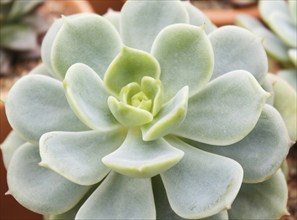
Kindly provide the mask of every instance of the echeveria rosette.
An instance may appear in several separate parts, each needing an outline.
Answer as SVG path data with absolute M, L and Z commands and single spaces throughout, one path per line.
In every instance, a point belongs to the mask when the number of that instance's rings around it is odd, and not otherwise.
M 128 1 L 122 9 L 119 29 L 120 33 L 104 18 L 97 15 L 83 14 L 63 18 L 55 22 L 45 38 L 42 49 L 43 60 L 47 69 L 60 80 L 36 74 L 25 77 L 16 83 L 8 96 L 6 104 L 7 115 L 16 135 L 22 136 L 19 141 L 8 141 L 3 144 L 3 152 L 7 152 L 8 182 L 11 194 L 27 208 L 55 219 L 69 215 L 78 219 L 140 219 L 189 218 L 193 219 L 210 217 L 225 220 L 243 181 L 250 184 L 257 184 L 274 176 L 288 151 L 289 139 L 282 119 L 274 108 L 265 104 L 268 95 L 256 80 L 263 81 L 267 70 L 266 56 L 259 40 L 247 31 L 237 27 L 227 27 L 215 29 L 201 13 L 191 5 L 177 1 Z M 262 164 L 252 164 L 260 157 L 266 158 Z M 254 156 L 242 156 L 251 151 L 258 151 Z M 246 48 L 247 54 L 237 53 L 240 48 Z M 18 109 L 25 109 L 24 115 L 16 114 Z M 244 36 L 247 46 L 237 39 Z M 30 142 L 16 148 L 24 140 Z M 274 218 L 280 213 L 272 213 L 270 217 Z M 193 26 L 194 22 L 205 26 Z M 58 184 L 49 187 L 48 182 Z M 260 145 L 259 151 L 255 145 Z

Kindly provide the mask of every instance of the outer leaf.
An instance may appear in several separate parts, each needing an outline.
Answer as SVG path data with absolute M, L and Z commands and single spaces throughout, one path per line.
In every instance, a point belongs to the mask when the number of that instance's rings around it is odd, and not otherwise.
M 35 67 L 35 68 L 30 71 L 30 74 L 35 75 L 33 74 L 48 76 L 54 78 L 52 72 L 47 68 L 46 64 L 42 63 L 40 63 L 40 64 Z
M 265 49 L 268 54 L 275 59 L 283 63 L 289 63 L 290 59 L 288 55 L 288 51 L 289 47 L 280 40 L 274 33 L 269 30 L 257 19 L 252 16 L 242 14 L 236 17 L 236 24 L 243 27 L 248 29 L 254 33 L 258 36 L 262 38 L 262 42 Z
M 187 113 L 188 99 L 189 88 L 186 86 L 180 90 L 169 102 L 165 104 L 157 116 L 153 119 L 154 120 L 141 128 L 144 141 L 150 141 L 155 140 L 159 138 L 168 134 L 179 126 L 185 118 Z
M 107 13 L 104 14 L 103 17 L 110 21 L 117 30 L 119 31 L 120 27 L 120 25 L 121 13 L 117 11 L 115 11 L 111 8 L 109 8 L 107 12 Z
M 273 219 L 277 220 L 283 215 L 288 214 L 286 207 L 288 196 L 288 191 L 285 178 L 282 172 L 279 170 L 272 178 L 264 182 L 256 184 L 243 184 L 241 189 L 232 206 L 232 208 L 229 212 L 229 219 L 239 220 L 252 219 L 256 220 L 261 219 Z
M 261 86 L 262 86 L 262 88 L 270 94 L 270 97 L 266 100 L 266 104 L 272 105 L 273 107 L 274 99 L 274 93 L 272 83 L 270 79 L 266 76 L 264 81 Z
M 165 190 L 164 186 L 161 179 L 159 175 L 151 179 L 152 180 L 153 188 L 157 214 L 157 220 L 162 220 L 166 219 L 171 220 L 182 220 L 185 219 L 179 216 L 171 209 Z M 227 211 L 223 211 L 215 215 L 205 218 L 202 219 L 204 220 L 228 220 L 228 215 Z
M 149 76 L 153 78 L 159 78 L 160 72 L 160 67 L 158 61 L 152 56 L 146 52 L 126 47 L 122 48 L 122 49 L 120 54 L 116 57 L 108 68 L 105 75 L 104 79 L 104 83 L 106 87 L 109 91 L 115 95 L 119 95 L 121 88 L 132 82 L 135 82 L 140 84 L 141 80 L 144 76 Z
M 296 33 L 297 29 L 296 24 L 291 20 L 293 19 L 287 16 L 289 15 L 285 15 L 282 13 L 275 12 L 269 17 L 269 21 L 268 23 L 272 30 L 280 37 L 283 42 L 289 46 L 297 48 L 297 38 Z
M 291 60 L 294 64 L 296 67 L 297 65 L 297 49 L 291 49 L 288 51 L 289 55 L 289 56 Z
M 50 77 L 39 75 L 29 75 L 19 80 L 10 91 L 7 97 L 6 106 L 6 112 L 10 125 L 25 139 L 31 142 L 38 142 L 41 135 L 47 132 L 56 130 L 63 131 L 80 131 L 85 130 L 88 128 L 79 121 L 70 108 L 64 95 L 62 83 Z M 21 115 L 17 113 L 21 111 Z
M 14 131 L 11 131 L 5 140 L 0 146 L 2 152 L 3 160 L 6 169 L 7 169 L 12 157 L 17 149 L 23 144 L 26 142 Z
M 292 17 L 292 21 L 296 23 L 294 24 L 297 25 L 297 11 L 296 13 L 297 9 L 297 1 L 293 0 L 289 0 L 288 3 L 290 12 Z
M 254 127 L 261 114 L 262 109 L 269 94 L 264 91 L 252 75 L 248 72 L 239 70 L 227 73 L 216 79 L 210 83 L 203 89 L 194 96 L 189 99 L 187 116 L 184 121 L 173 133 L 180 136 L 201 142 L 216 145 L 228 145 L 237 142 L 245 137 Z
M 297 123 L 296 125 L 297 117 L 297 95 L 296 90 L 295 90 L 285 81 L 275 75 L 271 74 L 267 75 L 271 79 L 273 87 L 275 93 L 274 104 L 275 108 L 279 111 L 285 122 L 289 132 L 290 136 L 290 137 L 293 141 L 297 140 Z
M 162 29 L 169 25 L 177 23 L 188 23 L 189 19 L 187 12 L 185 8 L 182 3 L 176 0 L 164 1 L 153 0 L 151 1 L 127 1 L 123 7 L 121 11 L 121 28 L 120 30 L 124 44 L 131 47 L 143 50 L 149 52 L 155 38 Z
M 20 204 L 35 212 L 43 214 L 57 214 L 65 212 L 73 207 L 84 195 L 89 189 L 89 187 L 77 185 L 67 180 L 61 176 L 45 168 L 38 166 L 40 159 L 38 146 L 29 144 L 25 144 L 18 149 L 12 159 L 8 171 L 7 176 L 9 191 Z M 53 183 L 54 185 L 49 186 L 49 183 Z
M 288 83 L 289 83 L 291 87 L 293 87 L 297 92 L 297 69 L 295 68 L 291 68 L 293 69 L 283 69 L 277 72 L 277 76 L 283 79 Z
M 215 61 L 214 72 L 211 79 L 213 79 L 221 75 L 231 71 L 238 70 L 245 70 L 253 74 L 256 79 L 261 83 L 264 79 L 265 75 L 268 71 L 267 57 L 265 51 L 263 47 L 260 39 L 253 34 L 246 30 L 242 28 L 234 26 L 225 26 L 218 29 L 209 34 L 209 38 L 213 47 L 214 51 Z
M 149 112 L 140 108 L 135 107 L 118 101 L 117 99 L 112 96 L 111 95 L 108 99 L 108 105 L 110 110 L 114 116 L 123 126 L 128 127 L 133 127 L 140 126 L 147 123 L 151 122 L 153 119 L 153 115 Z
M 48 69 L 52 70 L 52 63 L 51 56 L 52 48 L 55 38 L 57 34 L 61 28 L 63 24 L 63 20 L 61 19 L 56 19 L 48 30 L 46 34 L 43 39 L 41 47 L 41 57 L 43 62 L 47 67 Z M 56 74 L 53 70 L 53 75 L 54 73 L 56 77 L 59 77 L 59 74 Z M 82 16 L 80 15 L 72 15 L 75 16 Z
M 184 158 L 175 166 L 163 173 L 161 175 L 171 207 L 176 213 L 184 218 L 192 218 L 190 219 L 207 217 L 215 214 L 230 207 L 238 192 L 241 184 L 243 173 L 241 166 L 236 162 L 231 159 L 208 153 L 194 148 L 176 138 L 170 138 L 166 139 L 169 143 L 185 152 Z
M 193 6 L 190 2 L 186 1 L 184 2 L 183 2 L 186 9 L 188 13 L 189 17 L 189 23 L 196 26 L 202 26 L 202 24 L 205 28 L 205 32 L 208 34 L 216 29 L 216 27 L 204 13 L 200 11 L 197 7 Z
M 11 10 L 10 11 L 8 18 L 11 21 L 18 19 L 31 11 L 44 1 L 45 0 L 28 0 L 24 1 L 13 1 Z
M 91 128 L 98 130 L 109 130 L 119 125 L 109 110 L 107 103 L 107 100 L 109 95 L 106 91 L 104 87 L 103 83 L 101 79 L 91 68 L 86 65 L 78 63 L 71 66 L 68 70 L 66 74 L 65 78 L 63 82 L 65 92 L 68 102 L 73 110 L 77 116 L 83 122 Z
M 122 174 L 134 177 L 139 177 L 144 178 L 151 177 L 165 171 L 179 162 L 182 158 L 184 154 L 182 151 L 174 148 L 162 139 L 151 141 L 146 142 L 142 140 L 141 136 L 141 132 L 137 129 L 129 129 L 128 135 L 126 139 L 119 149 L 108 155 L 103 158 L 102 161 L 104 164 L 113 170 Z
M 155 219 L 156 217 L 153 194 L 150 179 L 136 178 L 127 177 L 113 172 L 111 172 L 108 176 L 93 194 L 89 198 L 83 205 L 76 216 L 76 219 Z
M 260 0 L 258 5 L 260 14 L 261 14 L 261 18 L 266 22 L 268 23 L 272 14 L 277 11 L 282 13 L 283 15 L 287 15 L 289 18 L 290 11 L 289 13 L 287 2 L 283 1 L 285 0 L 272 1 Z
M 72 64 L 80 62 L 88 65 L 102 78 L 108 66 L 114 58 L 120 51 L 122 44 L 117 31 L 106 19 L 94 14 L 82 14 L 81 16 L 63 17 L 63 24 L 56 36 L 51 49 L 51 57 L 52 67 L 60 78 L 64 78 L 67 70 Z
M 197 27 L 185 24 L 176 24 L 168 27 L 161 31 L 154 42 L 152 49 L 152 54 L 156 57 L 160 64 L 161 68 L 161 74 L 160 78 L 164 86 L 164 96 L 167 101 L 174 96 L 176 92 L 188 84 L 190 91 L 190 96 L 194 94 L 206 84 L 209 80 L 213 71 L 214 61 L 212 48 L 208 38 L 202 27 Z
M 191 141 L 186 141 L 190 144 L 203 150 L 231 158 L 240 163 L 244 171 L 244 177 L 243 181 L 247 183 L 257 183 L 269 179 L 279 168 L 287 156 L 290 144 L 290 139 L 285 125 L 279 113 L 271 106 L 265 105 L 262 113 L 254 129 L 241 141 L 228 146 L 217 146 L 207 145 Z
M 118 148 L 124 140 L 125 134 L 122 130 L 112 130 L 114 131 L 102 132 L 95 131 L 77 132 L 51 132 L 43 135 L 40 140 L 40 152 L 42 160 L 40 165 L 51 169 L 73 182 L 82 185 L 92 185 L 102 180 L 110 170 L 101 161 L 102 157 L 110 153 Z

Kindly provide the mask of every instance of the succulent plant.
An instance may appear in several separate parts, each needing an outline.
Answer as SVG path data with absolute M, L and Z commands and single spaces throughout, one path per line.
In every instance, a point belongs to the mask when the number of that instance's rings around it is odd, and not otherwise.
M 287 69 L 280 72 L 279 76 L 283 78 L 292 85 L 296 90 L 297 74 L 297 34 L 297 17 L 296 13 L 297 9 L 297 1 L 293 0 L 283 1 L 285 0 L 271 1 L 260 0 L 258 5 L 261 17 L 264 21 L 265 25 L 256 19 L 250 16 L 246 15 L 239 15 L 236 20 L 237 24 L 246 28 L 250 30 L 263 39 L 263 44 L 267 52 L 270 57 L 278 62 L 282 67 Z
M 9 74 L 12 63 L 21 56 L 40 56 L 38 39 L 38 35 L 46 31 L 48 24 L 44 18 L 37 13 L 36 8 L 42 4 L 45 0 L 28 0 L 24 1 L 16 0 L 1 0 L 0 5 L 0 23 L 1 27 L 0 34 L 0 52 L 1 56 L 0 61 L 1 66 L 0 71 L 0 75 L 4 75 Z
M 205 218 L 222 219 L 241 219 L 247 216 L 251 219 L 276 219 L 286 213 L 287 188 L 283 174 L 279 169 L 288 152 L 291 142 L 282 118 L 275 108 L 265 103 L 269 95 L 260 85 L 265 79 L 267 71 L 267 57 L 259 39 L 243 28 L 230 26 L 217 28 L 197 9 L 188 2 L 172 1 L 127 1 L 122 9 L 118 29 L 106 18 L 93 14 L 80 14 L 61 18 L 52 25 L 44 39 L 42 46 L 43 63 L 30 74 L 19 80 L 10 91 L 5 102 L 7 118 L 14 129 L 2 146 L 10 193 L 22 205 L 35 212 L 43 214 L 49 219 L 197 219 Z
M 240 15 L 236 18 L 236 23 L 248 29 L 258 36 L 262 38 L 265 49 L 267 53 L 271 58 L 276 60 L 281 64 L 283 68 L 289 68 L 287 69 L 283 69 L 278 72 L 276 76 L 269 74 L 267 77 L 266 83 L 271 85 L 266 85 L 266 87 L 274 96 L 275 101 L 270 102 L 281 114 L 285 121 L 292 140 L 296 141 L 297 137 L 297 96 L 296 92 L 297 88 L 297 68 L 296 70 L 297 61 L 296 57 L 297 55 L 296 44 L 297 40 L 296 35 L 297 31 L 296 10 L 297 5 L 295 0 L 283 1 L 284 0 L 274 1 L 265 1 L 261 0 L 258 7 L 263 20 L 267 26 L 262 23 L 253 17 L 244 14 Z

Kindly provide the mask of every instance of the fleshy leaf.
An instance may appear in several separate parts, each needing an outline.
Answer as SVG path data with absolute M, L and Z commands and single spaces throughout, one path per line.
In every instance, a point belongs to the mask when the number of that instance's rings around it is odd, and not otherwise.
M 14 131 L 11 131 L 5 140 L 0 146 L 2 152 L 3 160 L 6 169 L 7 169 L 12 157 L 17 149 L 26 142 Z
M 40 153 L 42 160 L 40 165 L 51 169 L 73 182 L 82 185 L 92 185 L 102 180 L 110 170 L 101 162 L 101 158 L 115 150 L 123 143 L 125 136 L 125 132 L 117 129 L 117 130 L 102 132 L 96 131 L 74 132 L 51 132 L 43 135 L 40 140 Z
M 51 49 L 51 61 L 52 67 L 59 77 L 63 79 L 67 70 L 72 64 L 79 63 L 83 63 L 89 66 L 102 78 L 108 66 L 114 58 L 120 51 L 122 44 L 118 33 L 111 23 L 101 16 L 94 14 L 82 14 L 79 16 L 63 17 L 63 24 L 56 36 Z M 89 42 L 86 44 L 82 44 L 82 42 Z
M 83 124 L 82 124 L 72 111 L 66 99 L 61 82 L 47 76 L 37 75 L 28 75 L 17 81 L 13 88 L 10 91 L 7 97 L 6 104 L 6 112 L 10 125 L 26 140 L 37 143 L 41 135 L 47 132 L 56 130 L 63 131 L 80 131 L 89 129 Z M 16 114 L 21 110 L 22 114 Z
M 273 1 L 260 0 L 258 6 L 261 17 L 265 22 L 269 23 L 269 20 L 272 14 L 277 11 L 282 13 L 284 15 L 290 16 L 289 13 L 291 12 L 289 12 L 287 3 L 283 0 Z
M 50 69 L 47 68 L 46 64 L 42 63 L 38 64 L 35 68 L 31 70 L 29 74 L 35 75 L 34 74 L 38 75 L 42 75 L 52 77 L 54 78 L 52 72 L 51 73 Z
M 290 11 L 292 17 L 292 21 L 296 23 L 294 24 L 297 25 L 297 1 L 293 0 L 289 0 L 288 3 L 289 7 L 289 11 Z
M 113 170 L 122 174 L 134 177 L 139 177 L 144 178 L 151 177 L 165 171 L 179 162 L 182 158 L 184 154 L 181 150 L 174 148 L 162 139 L 160 139 L 153 141 L 143 141 L 141 136 L 141 132 L 137 129 L 130 129 L 126 138 L 126 139 L 119 149 L 108 155 L 103 158 L 102 161 L 104 164 Z
M 283 69 L 277 72 L 277 76 L 283 79 L 288 83 L 297 91 L 297 69 L 295 68 L 291 68 L 293 69 Z
M 65 93 L 68 101 L 72 109 L 76 114 L 79 119 L 91 128 L 98 130 L 108 130 L 119 125 L 109 110 L 107 103 L 107 100 L 109 95 L 106 91 L 104 87 L 103 82 L 99 76 L 88 66 L 80 63 L 78 63 L 71 66 L 68 70 L 66 74 L 65 78 L 63 82 Z
M 187 12 L 185 8 L 182 3 L 176 0 L 169 1 L 127 1 L 123 7 L 121 11 L 121 27 L 120 31 L 124 44 L 130 47 L 143 50 L 149 52 L 155 38 L 162 29 L 169 25 L 177 23 L 188 23 L 189 19 Z
M 76 219 L 156 219 L 156 214 L 154 201 L 151 183 L 150 179 L 138 178 L 133 178 L 121 175 L 114 172 L 111 172 L 103 182 L 97 189 L 89 198 L 83 205 L 79 210 L 77 216 L 76 214 Z
M 165 139 L 173 146 L 180 149 L 185 152 L 185 156 L 179 163 L 170 169 L 160 174 L 161 175 L 171 207 L 178 215 L 184 218 L 203 218 L 211 216 L 230 207 L 240 188 L 243 175 L 243 171 L 240 165 L 234 160 L 217 155 L 205 152 L 190 146 L 176 138 L 170 137 Z
M 177 135 L 197 141 L 214 145 L 228 145 L 236 142 L 244 138 L 255 126 L 260 116 L 262 109 L 269 94 L 263 90 L 254 77 L 246 71 L 238 70 L 223 75 L 212 81 L 203 89 L 194 96 L 189 99 L 187 115 L 184 121 L 177 129 L 172 132 Z
M 274 93 L 272 83 L 270 79 L 266 76 L 262 84 L 261 83 L 262 88 L 270 94 L 270 97 L 266 100 L 266 104 L 272 105 L 273 107 L 274 99 Z
M 260 38 L 256 36 L 249 31 L 245 29 L 239 27 L 233 26 L 226 26 L 219 28 L 209 34 L 209 38 L 213 47 L 215 60 L 214 71 L 212 78 L 213 79 L 221 75 L 231 71 L 238 70 L 244 70 L 252 73 L 259 83 L 262 83 L 268 70 L 267 57 L 266 53 L 262 45 Z
M 202 27 L 198 27 L 186 24 L 176 24 L 167 27 L 161 31 L 155 40 L 152 49 L 152 54 L 156 57 L 160 64 L 161 70 L 161 74 L 160 78 L 165 88 L 164 93 L 165 100 L 168 100 L 174 96 L 176 92 L 188 84 L 190 91 L 190 96 L 194 94 L 206 84 L 209 80 L 213 71 L 214 61 L 212 48 L 209 40 Z
M 296 124 L 297 118 L 297 93 L 287 82 L 273 74 L 269 74 L 268 77 L 271 79 L 275 95 L 274 102 L 274 106 L 279 112 L 283 118 L 289 131 L 290 137 L 293 141 L 297 141 L 297 122 Z
M 158 115 L 154 118 L 152 122 L 148 124 L 141 127 L 144 142 L 145 141 L 150 141 L 155 140 L 159 138 L 168 134 L 179 126 L 185 118 L 187 113 L 188 99 L 189 88 L 186 86 L 180 90 L 170 101 L 163 106 Z
M 153 115 L 149 112 L 140 108 L 135 107 L 118 101 L 117 99 L 112 96 L 111 95 L 108 99 L 108 105 L 110 110 L 114 116 L 123 126 L 128 127 L 134 127 L 142 125 L 148 123 L 153 120 Z
M 291 60 L 294 64 L 296 67 L 297 65 L 297 49 L 291 49 L 288 51 L 289 55 L 289 56 Z
M 283 173 L 279 170 L 272 178 L 264 182 L 256 184 L 243 184 L 238 195 L 233 203 L 232 208 L 229 212 L 229 220 L 244 220 L 249 219 L 253 220 L 264 219 L 273 219 L 277 220 L 283 215 L 288 214 L 286 207 L 288 196 L 288 191 L 286 181 Z
M 103 17 L 110 21 L 117 30 L 119 31 L 120 27 L 120 25 L 121 13 L 117 11 L 115 11 L 111 8 L 109 8 L 107 12 L 107 13 L 104 14 Z
M 186 9 L 189 15 L 189 23 L 196 26 L 201 26 L 203 25 L 205 29 L 205 32 L 208 34 L 216 29 L 216 27 L 205 14 L 201 12 L 198 8 L 193 5 L 188 1 L 184 1 L 186 2 L 183 2 Z
M 290 141 L 286 127 L 279 113 L 271 106 L 265 104 L 265 106 L 257 124 L 253 130 L 241 141 L 228 146 L 219 146 L 207 145 L 191 141 L 186 141 L 191 145 L 203 150 L 233 159 L 240 163 L 244 171 L 244 177 L 243 181 L 247 183 L 257 183 L 268 179 L 278 170 L 288 153 Z
M 284 13 L 275 12 L 270 16 L 269 21 L 268 23 L 270 27 L 283 41 L 285 43 L 289 46 L 297 48 L 297 38 L 296 34 L 297 28 L 295 23 L 293 23 L 292 19 L 286 15 L 282 14 Z
M 40 163 L 39 149 L 37 145 L 25 144 L 20 147 L 15 153 L 8 168 L 7 179 L 10 192 L 18 202 L 30 210 L 43 214 L 57 214 L 65 212 L 73 207 L 84 195 L 90 188 L 85 186 L 81 186 L 73 183 L 56 173 L 43 167 L 38 166 L 39 161 Z
M 179 216 L 171 209 L 165 190 L 164 186 L 161 179 L 159 175 L 157 176 L 152 178 L 153 189 L 155 202 L 156 206 L 157 216 L 157 220 L 165 220 L 163 219 L 170 220 L 183 220 L 185 219 Z M 202 220 L 228 220 L 228 215 L 227 211 L 223 211 L 215 215 L 205 218 L 200 219 Z
M 126 47 L 123 47 L 120 54 L 115 58 L 108 68 L 105 75 L 104 79 L 104 83 L 106 87 L 109 91 L 115 95 L 119 95 L 121 88 L 132 82 L 135 82 L 140 84 L 141 80 L 144 76 L 149 76 L 153 78 L 159 78 L 160 72 L 160 67 L 158 61 L 152 56 L 148 53 L 138 50 Z
M 262 38 L 262 42 L 265 49 L 268 54 L 275 59 L 283 63 L 289 63 L 290 61 L 288 54 L 288 51 L 289 47 L 282 42 L 274 33 L 269 30 L 257 19 L 252 16 L 246 15 L 247 14 L 242 14 L 236 17 L 236 24 L 243 27 L 248 29 L 254 33 L 258 36 Z

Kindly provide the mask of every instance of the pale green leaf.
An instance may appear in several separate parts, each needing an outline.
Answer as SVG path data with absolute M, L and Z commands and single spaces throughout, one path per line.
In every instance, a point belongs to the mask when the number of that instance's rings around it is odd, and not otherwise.
M 46 34 L 43 39 L 41 46 L 41 57 L 43 62 L 47 67 L 50 70 L 52 70 L 52 62 L 51 58 L 52 48 L 55 38 L 57 34 L 61 28 L 63 24 L 63 20 L 61 19 L 56 19 L 48 30 Z M 53 74 L 57 77 L 60 78 L 59 74 L 56 74 L 53 70 Z M 80 16 L 80 14 L 78 15 L 71 15 L 74 16 Z
M 59 77 L 63 79 L 68 68 L 73 64 L 80 62 L 89 66 L 102 78 L 107 68 L 111 62 L 120 51 L 122 44 L 118 33 L 111 23 L 101 16 L 94 14 L 82 14 L 79 16 L 63 17 L 63 24 L 56 36 L 51 49 L 51 63 L 53 69 Z
M 82 124 L 72 111 L 66 99 L 61 82 L 47 76 L 37 75 L 29 75 L 19 79 L 8 94 L 6 102 L 6 113 L 11 126 L 25 139 L 31 142 L 38 142 L 41 135 L 47 132 L 58 130 L 61 131 L 80 131 L 89 129 L 83 124 Z
M 297 28 L 295 23 L 293 23 L 292 19 L 286 15 L 283 14 L 278 12 L 276 12 L 272 14 L 271 15 L 268 23 L 270 27 L 280 38 L 285 44 L 291 47 L 297 47 L 297 36 L 296 31 L 297 33 Z
M 297 49 L 291 49 L 288 51 L 289 55 L 289 56 L 291 60 L 294 64 L 296 67 L 297 65 Z
M 109 8 L 107 12 L 107 13 L 104 14 L 103 17 L 110 21 L 117 30 L 119 31 L 120 27 L 120 25 L 121 13 L 117 11 L 115 11 L 111 8 Z
M 175 148 L 162 139 L 160 139 L 153 141 L 143 141 L 141 136 L 141 132 L 137 129 L 130 129 L 126 138 L 126 139 L 120 147 L 119 149 L 108 155 L 103 158 L 102 161 L 104 164 L 113 170 L 122 174 L 134 177 L 140 177 L 144 178 L 153 176 L 161 173 L 178 163 L 182 158 L 184 154 L 182 151 Z
M 290 11 L 292 17 L 292 21 L 296 24 L 294 25 L 297 25 L 297 1 L 295 0 L 288 0 L 289 11 Z
M 295 68 L 291 68 L 293 69 L 283 69 L 277 72 L 277 76 L 278 76 L 283 79 L 288 83 L 297 91 L 297 69 Z
M 202 27 L 197 27 L 186 24 L 175 24 L 168 27 L 161 31 L 154 42 L 152 49 L 152 54 L 156 57 L 160 64 L 161 70 L 161 74 L 160 78 L 164 86 L 164 92 L 165 100 L 168 100 L 174 96 L 179 90 L 185 86 L 189 86 L 190 96 L 194 94 L 206 84 L 209 80 L 213 71 L 214 61 L 212 48 L 208 38 Z
M 196 7 L 189 2 L 191 1 L 183 1 L 184 5 L 188 13 L 189 17 L 189 23 L 196 26 L 204 26 L 205 30 L 206 33 L 208 34 L 216 29 L 216 27 L 205 14 Z
M 101 161 L 104 156 L 114 151 L 121 145 L 125 137 L 125 131 L 116 129 L 118 130 L 101 132 L 97 131 L 73 132 L 51 132 L 43 135 L 40 140 L 40 153 L 42 161 L 41 161 L 40 165 L 53 170 L 71 181 L 81 185 L 91 185 L 99 182 L 106 176 L 109 170 Z
M 172 132 L 177 135 L 197 141 L 214 145 L 228 145 L 236 142 L 244 138 L 255 126 L 260 116 L 262 109 L 269 94 L 263 90 L 254 77 L 246 71 L 238 70 L 222 75 L 208 84 L 205 88 L 189 99 L 187 115 L 184 121 L 177 129 Z
M 229 220 L 244 220 L 249 219 L 254 220 L 265 219 L 274 220 L 272 219 L 278 220 L 283 215 L 288 214 L 286 206 L 288 198 L 288 191 L 286 181 L 283 173 L 279 170 L 272 178 L 264 182 L 256 184 L 243 184 L 241 189 L 232 206 L 232 208 L 229 212 Z
M 118 121 L 120 123 L 124 126 L 127 127 L 134 127 L 142 125 L 150 122 L 153 120 L 153 116 L 149 111 L 129 105 L 119 101 L 111 95 L 108 99 L 108 105 L 110 110 L 113 115 Z
M 262 43 L 267 53 L 272 57 L 282 63 L 289 63 L 290 61 L 288 54 L 288 51 L 289 47 L 282 42 L 275 34 L 268 29 L 257 19 L 252 16 L 244 14 L 242 14 L 236 17 L 236 24 L 243 27 L 248 29 L 254 33 L 258 36 L 262 38 Z
M 30 74 L 34 75 L 34 74 L 47 76 L 52 77 L 54 78 L 52 72 L 51 73 L 50 69 L 48 69 L 46 64 L 45 63 L 42 63 L 38 64 L 35 68 L 30 71 Z
M 289 85 L 286 81 L 275 75 L 271 74 L 267 75 L 271 79 L 275 95 L 274 102 L 274 107 L 279 111 L 285 122 L 290 135 L 290 137 L 293 141 L 297 141 L 297 122 L 296 124 L 297 118 L 297 93 L 295 89 Z
M 17 149 L 23 144 L 25 143 L 25 139 L 24 141 L 15 131 L 11 131 L 4 141 L 0 146 L 2 153 L 4 165 L 6 169 L 7 169 L 12 157 Z
M 187 113 L 188 99 L 189 88 L 186 86 L 180 90 L 169 102 L 164 105 L 157 116 L 153 120 L 153 121 L 141 127 L 142 132 L 143 140 L 148 141 L 156 140 L 157 139 L 168 134 L 179 126 L 185 118 Z
M 105 89 L 103 83 L 101 79 L 91 68 L 84 64 L 76 63 L 69 68 L 63 81 L 64 89 L 68 102 L 74 112 L 80 120 L 93 129 L 100 130 L 109 130 L 119 125 L 109 110 L 107 103 L 107 100 L 109 95 Z
M 170 169 L 162 173 L 161 176 L 164 184 L 171 208 L 180 216 L 184 218 L 198 219 L 208 217 L 226 209 L 230 208 L 232 203 L 236 196 L 240 188 L 243 175 L 243 171 L 240 165 L 236 161 L 217 155 L 208 153 L 195 148 L 183 142 L 176 138 L 170 138 L 166 139 L 171 145 L 185 152 L 184 158 L 176 165 Z
M 157 220 L 182 220 L 185 219 L 179 216 L 171 209 L 165 190 L 164 186 L 161 179 L 159 175 L 157 176 L 152 178 L 153 189 L 155 202 L 156 206 L 157 216 Z M 206 218 L 202 218 L 202 220 L 228 220 L 228 215 L 227 211 L 223 211 L 215 215 Z
M 261 17 L 266 23 L 269 23 L 270 19 L 270 17 L 273 13 L 278 12 L 282 13 L 284 15 L 288 16 L 289 19 L 290 14 L 287 3 L 285 0 L 270 1 L 264 0 L 260 0 L 258 6 Z
M 262 84 L 261 85 L 264 90 L 270 94 L 270 97 L 266 100 L 266 104 L 273 105 L 274 101 L 274 93 L 272 83 L 270 79 L 271 78 L 269 78 L 266 76 Z
M 203 150 L 231 158 L 237 161 L 243 167 L 244 173 L 244 177 L 243 181 L 247 183 L 257 183 L 268 179 L 277 171 L 288 154 L 290 144 L 290 139 L 284 122 L 277 110 L 266 104 L 257 124 L 253 130 L 241 141 L 228 146 L 216 146 L 203 144 L 187 140 L 189 144 Z
M 85 186 L 81 186 L 71 182 L 54 172 L 38 165 L 40 161 L 39 150 L 37 145 L 25 144 L 20 147 L 15 153 L 11 161 L 8 169 L 7 178 L 10 193 L 12 194 L 17 201 L 28 209 L 41 214 L 57 214 L 65 212 L 75 206 L 84 195 L 90 188 Z
M 262 45 L 261 39 L 253 34 L 249 31 L 239 27 L 233 26 L 226 26 L 219 28 L 209 34 L 209 38 L 213 47 L 215 60 L 214 71 L 212 78 L 213 79 L 228 72 L 236 70 L 244 70 L 252 73 L 259 83 L 262 83 L 268 70 L 267 56 L 265 51 Z
M 148 76 L 154 78 L 159 78 L 160 72 L 160 67 L 158 61 L 152 56 L 148 53 L 140 50 L 132 49 L 134 48 L 123 47 L 121 51 L 108 68 L 104 77 L 104 83 L 106 88 L 112 93 L 116 96 L 120 93 L 121 88 L 132 82 L 135 82 L 140 84 L 141 80 L 144 76 Z
M 12 6 L 9 12 L 8 19 L 11 21 L 18 19 L 19 19 L 23 16 L 31 11 L 39 5 L 45 1 L 46 0 L 27 0 L 25 1 L 13 1 Z
M 156 219 L 156 214 L 154 201 L 151 183 L 150 179 L 138 178 L 133 178 L 121 175 L 114 172 L 111 172 L 103 182 L 93 194 L 89 198 L 83 205 L 79 210 L 76 216 L 76 219 L 114 219 L 112 220 L 121 219 Z
M 165 1 L 152 0 L 150 1 L 127 1 L 123 7 L 121 11 L 121 24 L 120 30 L 123 41 L 125 45 L 138 49 L 144 50 L 148 52 L 150 51 L 154 40 L 160 31 L 167 26 L 172 24 L 179 23 L 188 23 L 189 19 L 188 13 L 182 3 L 177 0 Z

